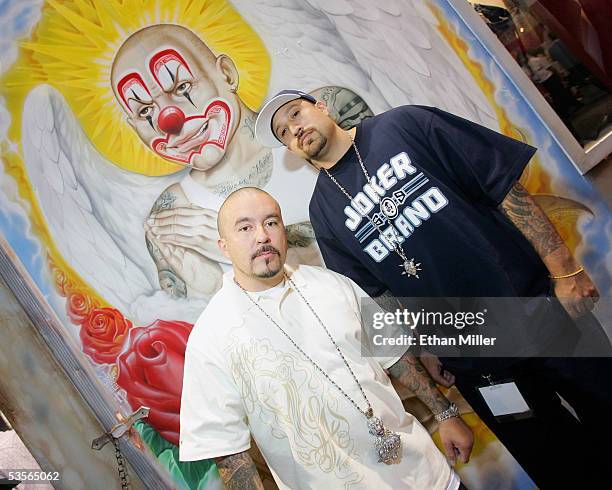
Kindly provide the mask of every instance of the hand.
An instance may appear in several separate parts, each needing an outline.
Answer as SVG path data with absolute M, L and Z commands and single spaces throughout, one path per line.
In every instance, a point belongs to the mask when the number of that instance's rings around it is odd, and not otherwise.
M 453 417 L 439 423 L 439 434 L 447 457 L 451 465 L 454 466 L 458 458 L 461 463 L 468 463 L 474 441 L 472 431 L 463 421 L 460 417 Z
M 577 275 L 572 277 L 555 280 L 554 287 L 555 295 L 571 317 L 577 318 L 592 310 L 599 297 L 599 292 L 587 273 L 583 271 Z
M 449 389 L 455 382 L 455 376 L 444 368 L 438 357 L 426 351 L 422 350 L 419 359 L 421 363 L 425 368 L 430 376 L 436 383 Z
M 157 241 L 154 245 L 155 249 L 154 256 L 159 275 L 160 287 L 173 297 L 210 298 L 221 287 L 223 271 L 218 263 L 190 249 Z M 153 242 L 154 238 L 149 230 L 146 234 L 147 240 Z
M 162 211 L 151 215 L 144 224 L 145 231 L 153 236 L 156 242 L 176 247 L 180 247 L 191 250 L 216 262 L 229 263 L 216 244 L 219 237 L 216 220 L 218 212 L 194 206 L 188 207 L 179 207 Z

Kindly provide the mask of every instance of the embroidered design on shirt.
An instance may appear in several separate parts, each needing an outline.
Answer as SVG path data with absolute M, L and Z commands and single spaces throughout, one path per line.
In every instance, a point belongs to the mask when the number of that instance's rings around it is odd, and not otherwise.
M 287 440 L 298 463 L 307 468 L 315 467 L 326 473 L 333 473 L 346 490 L 363 480 L 363 476 L 356 472 L 352 463 L 362 461 L 356 449 L 355 441 L 350 434 L 349 422 L 341 413 L 343 409 L 337 396 L 331 390 L 328 382 L 304 359 L 297 353 L 288 353 L 273 348 L 270 339 L 263 338 L 240 343 L 235 339 L 229 344 L 228 351 L 230 369 L 244 401 L 245 410 L 249 417 L 256 417 L 267 427 L 274 438 Z

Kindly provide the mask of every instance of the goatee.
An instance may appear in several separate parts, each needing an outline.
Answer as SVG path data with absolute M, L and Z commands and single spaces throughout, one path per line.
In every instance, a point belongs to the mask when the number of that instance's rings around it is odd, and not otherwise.
M 318 160 L 320 155 L 322 151 L 325 147 L 327 142 L 327 137 L 315 130 L 314 130 L 310 136 L 311 140 L 307 147 L 304 151 L 310 160 L 311 159 Z

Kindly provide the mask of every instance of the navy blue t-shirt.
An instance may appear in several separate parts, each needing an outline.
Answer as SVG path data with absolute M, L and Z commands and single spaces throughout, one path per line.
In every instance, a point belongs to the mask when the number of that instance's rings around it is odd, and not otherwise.
M 498 207 L 535 152 L 535 148 L 438 109 L 420 106 L 402 106 L 365 120 L 357 127 L 355 141 L 371 179 L 367 183 L 352 146 L 330 171 L 354 199 L 349 200 L 324 172 L 320 172 L 310 204 L 310 217 L 326 266 L 351 278 L 372 296 L 377 296 L 388 290 L 396 297 L 469 297 L 536 296 L 546 293 L 549 285 L 546 267 L 528 241 L 500 211 Z M 401 259 L 392 249 L 393 231 L 390 226 L 395 227 L 407 257 L 420 264 L 419 279 L 402 275 Z M 368 219 L 362 216 L 363 211 L 378 221 L 383 237 Z M 388 209 L 389 219 L 382 213 L 380 205 Z

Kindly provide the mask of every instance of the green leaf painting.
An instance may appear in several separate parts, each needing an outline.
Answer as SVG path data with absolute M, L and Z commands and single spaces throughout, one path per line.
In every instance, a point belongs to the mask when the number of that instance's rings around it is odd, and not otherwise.
M 162 438 L 156 430 L 145 422 L 139 421 L 134 424 L 143 440 L 151 451 L 168 471 L 179 489 L 184 490 L 211 490 L 224 488 L 213 460 L 207 460 L 191 462 L 183 462 L 179 461 L 179 448 L 175 445 Z

